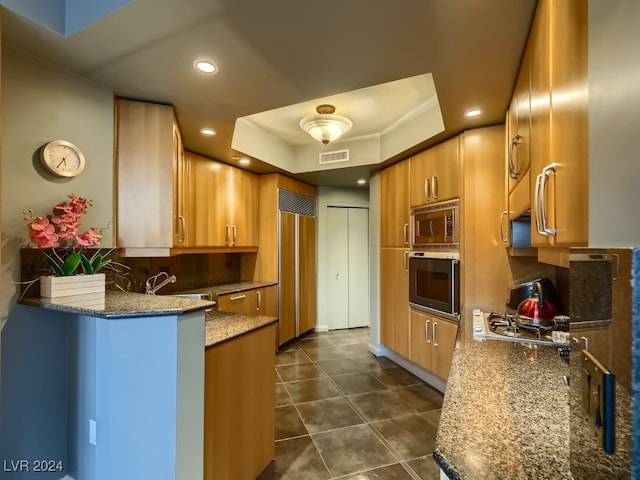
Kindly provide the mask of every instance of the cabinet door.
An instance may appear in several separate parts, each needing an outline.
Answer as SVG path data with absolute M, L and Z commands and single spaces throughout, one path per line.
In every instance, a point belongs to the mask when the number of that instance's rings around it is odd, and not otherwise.
M 510 114 L 514 117 L 510 126 L 507 154 L 509 179 L 509 192 L 511 192 L 520 182 L 524 180 L 524 175 L 529 171 L 530 165 L 530 121 L 531 115 L 530 92 L 530 49 L 526 49 L 517 79 L 513 97 L 510 109 Z
M 258 314 L 273 317 L 278 317 L 277 287 L 276 285 L 272 286 L 260 288 L 253 291 L 255 295 L 255 312 Z
M 432 372 L 444 380 L 447 380 L 451 366 L 453 352 L 457 335 L 458 324 L 433 317 L 432 320 L 432 343 L 433 347 L 432 364 Z
M 295 250 L 296 240 L 295 235 L 296 231 L 295 224 L 296 220 L 295 215 L 287 212 L 279 212 L 279 285 L 279 345 L 294 338 L 296 334 L 296 248 Z
M 298 258 L 299 308 L 299 335 L 305 332 L 316 327 L 316 245 L 315 239 L 316 227 L 316 218 L 300 215 L 298 217 Z
M 186 160 L 182 138 L 174 117 L 173 127 L 174 143 L 174 150 L 173 154 L 174 168 L 173 204 L 174 218 L 174 247 L 182 247 L 189 246 L 187 219 L 189 214 L 188 210 L 189 166 Z
M 429 161 L 433 163 L 433 168 L 431 178 L 431 201 L 436 202 L 451 199 L 460 196 L 461 186 L 460 156 L 459 149 L 459 135 L 437 145 L 427 150 L 428 154 L 433 157 Z
M 413 156 L 409 159 L 410 167 L 410 182 L 409 186 L 410 196 L 410 206 L 413 207 L 423 205 L 432 201 L 431 192 L 431 180 L 433 168 L 433 164 L 432 160 L 433 156 L 428 153 L 428 149 Z
M 432 321 L 431 317 L 421 312 L 415 310 L 411 310 L 411 330 L 410 334 L 411 338 L 411 361 L 430 371 L 432 367 Z
M 409 335 L 410 331 L 409 304 L 408 261 L 409 250 L 397 248 L 382 248 L 380 252 L 380 325 L 381 342 L 393 350 L 409 359 L 410 349 Z
M 409 245 L 409 217 L 410 213 L 409 200 L 409 161 L 405 160 L 381 171 L 380 177 L 381 247 L 403 247 Z
M 225 246 L 231 234 L 231 229 L 226 227 L 228 214 L 228 189 L 229 167 L 221 163 L 187 151 L 187 159 L 189 164 L 191 180 L 191 185 L 189 193 L 189 212 L 188 225 L 190 242 L 191 246 L 198 247 Z
M 231 238 L 229 246 L 238 247 L 249 246 L 258 247 L 258 203 L 259 189 L 258 176 L 252 173 L 241 170 L 233 167 L 229 167 L 229 181 L 227 186 L 229 198 L 227 203 L 228 207 L 227 211 L 229 219 L 228 222 L 231 229 Z
M 118 99 L 117 104 L 117 171 L 116 175 L 117 187 L 117 245 L 122 248 L 173 248 L 176 237 L 175 233 L 174 190 L 174 166 L 175 139 L 174 134 L 174 116 L 172 107 Z

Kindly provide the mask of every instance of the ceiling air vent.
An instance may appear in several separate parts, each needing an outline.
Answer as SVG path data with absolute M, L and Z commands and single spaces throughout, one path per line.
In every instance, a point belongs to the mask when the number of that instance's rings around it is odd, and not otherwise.
M 319 154 L 319 164 L 325 164 L 349 161 L 349 152 L 348 148 L 343 150 L 340 150 L 328 152 L 324 152 Z

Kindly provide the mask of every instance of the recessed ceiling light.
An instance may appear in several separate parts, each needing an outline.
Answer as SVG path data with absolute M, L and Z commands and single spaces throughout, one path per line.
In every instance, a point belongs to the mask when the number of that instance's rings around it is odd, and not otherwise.
M 249 165 L 251 163 L 250 159 L 244 157 L 239 160 L 239 164 L 244 165 Z
M 211 136 L 216 135 L 216 131 L 214 129 L 210 128 L 203 128 L 199 131 L 204 135 Z
M 217 73 L 218 69 L 216 65 L 209 61 L 205 60 L 198 60 L 194 62 L 194 68 L 203 73 L 211 74 L 216 73 Z
M 362 185 L 366 184 L 366 180 L 362 178 L 360 179 L 358 179 L 357 182 L 358 185 Z
M 472 109 L 465 112 L 465 117 L 470 118 L 476 117 L 480 115 L 482 112 L 482 110 L 478 109 Z

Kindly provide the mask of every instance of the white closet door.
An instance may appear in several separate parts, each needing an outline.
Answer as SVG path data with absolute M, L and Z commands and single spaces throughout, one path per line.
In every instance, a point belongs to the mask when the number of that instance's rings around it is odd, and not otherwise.
M 348 208 L 348 245 L 348 275 L 349 279 L 348 294 L 349 307 L 348 318 L 348 328 L 369 326 L 369 225 L 368 218 L 369 210 L 365 208 Z
M 327 245 L 328 249 L 327 286 L 327 306 L 328 326 L 330 330 L 334 329 L 349 328 L 349 257 L 348 240 L 349 236 L 348 209 L 329 207 L 326 210 L 328 240 Z

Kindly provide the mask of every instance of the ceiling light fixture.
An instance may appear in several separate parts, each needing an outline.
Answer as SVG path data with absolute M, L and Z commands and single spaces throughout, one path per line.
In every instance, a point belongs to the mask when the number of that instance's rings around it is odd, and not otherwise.
M 251 163 L 250 159 L 244 157 L 239 160 L 239 164 L 244 165 L 249 165 Z
M 308 116 L 302 119 L 300 123 L 300 127 L 316 140 L 321 142 L 325 145 L 337 139 L 352 128 L 352 122 L 348 118 L 334 114 L 336 108 L 332 105 L 324 104 L 316 108 L 317 114 Z
M 211 136 L 216 135 L 216 131 L 214 129 L 210 128 L 202 128 L 200 131 L 200 133 L 204 135 Z
M 482 112 L 482 110 L 478 109 L 472 109 L 465 112 L 465 117 L 470 118 L 476 117 L 480 115 Z
M 217 73 L 218 69 L 217 69 L 216 65 L 209 61 L 203 60 L 198 60 L 194 62 L 194 68 L 203 73 L 211 74 L 216 73 Z
M 363 178 L 361 178 L 357 180 L 357 184 L 360 185 L 364 185 L 366 184 L 366 180 Z

